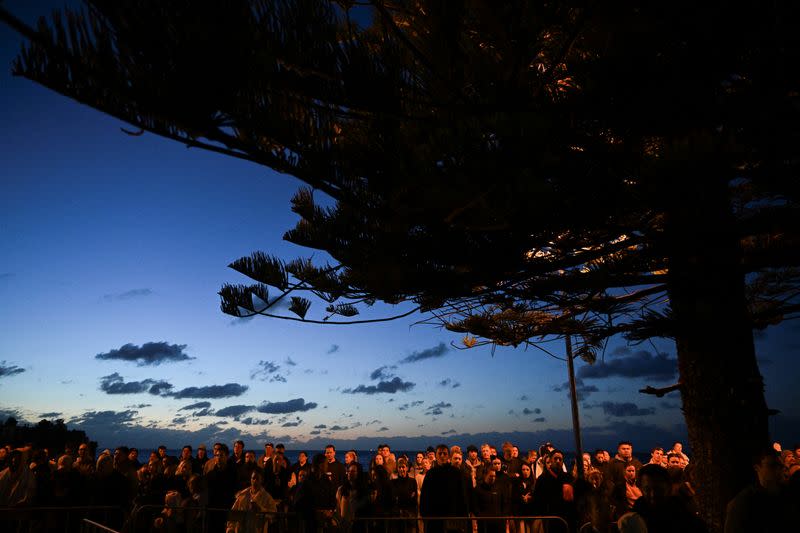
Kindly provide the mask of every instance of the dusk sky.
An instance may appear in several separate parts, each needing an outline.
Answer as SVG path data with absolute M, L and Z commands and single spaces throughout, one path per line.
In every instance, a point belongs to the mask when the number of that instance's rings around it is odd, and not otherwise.
M 400 449 L 441 442 L 466 444 L 510 438 L 526 449 L 549 439 L 566 449 L 573 449 L 565 363 L 533 349 L 488 348 L 458 350 L 460 336 L 418 322 L 423 314 L 384 324 L 321 326 L 269 319 L 237 320 L 220 312 L 217 292 L 223 283 L 248 281 L 225 265 L 258 249 L 290 259 L 310 252 L 284 243 L 281 236 L 297 222 L 288 202 L 301 182 L 263 167 L 194 149 L 148 134 L 136 137 L 121 132 L 132 127 L 9 73 L 22 37 L 0 24 L 0 302 L 0 421 L 10 415 L 28 423 L 60 418 L 106 447 L 127 444 L 143 447 L 229 442 L 241 436 L 249 447 L 260 448 L 266 440 L 284 442 L 288 448 L 321 448 L 326 442 L 368 448 L 385 441 Z M 640 449 L 686 439 L 677 392 L 660 399 L 636 392 L 647 385 L 666 386 L 677 380 L 674 344 L 663 339 L 632 346 L 613 338 L 594 367 L 578 361 L 585 447 L 612 446 L 625 437 Z M 769 407 L 782 411 L 773 420 L 773 437 L 789 444 L 800 441 L 800 398 L 797 388 L 800 327 L 795 321 L 758 333 L 757 348 Z M 32 24 L 37 12 L 24 1 L 3 2 L 3 6 Z M 564 353 L 560 340 L 547 348 L 558 354 Z M 377 308 L 387 315 L 408 308 Z

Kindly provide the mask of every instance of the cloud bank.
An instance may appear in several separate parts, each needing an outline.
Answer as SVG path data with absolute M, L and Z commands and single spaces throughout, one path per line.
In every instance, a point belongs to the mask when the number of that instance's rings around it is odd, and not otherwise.
M 103 360 L 118 360 L 132 362 L 136 362 L 138 366 L 156 366 L 168 362 L 177 362 L 195 359 L 184 352 L 188 345 L 169 344 L 166 342 L 149 342 L 140 346 L 129 343 L 124 345 L 118 349 L 114 349 L 107 352 L 97 354 L 94 359 Z

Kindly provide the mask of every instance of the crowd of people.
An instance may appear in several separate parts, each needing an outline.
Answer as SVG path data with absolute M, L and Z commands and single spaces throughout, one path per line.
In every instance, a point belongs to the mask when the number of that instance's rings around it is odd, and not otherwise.
M 142 458 L 137 449 L 123 446 L 94 455 L 86 443 L 51 458 L 47 449 L 0 447 L 0 507 L 112 506 L 122 508 L 127 516 L 137 515 L 139 528 L 190 532 L 200 509 L 241 511 L 261 518 L 247 523 L 247 530 L 266 531 L 271 517 L 284 513 L 302 517 L 306 531 L 365 527 L 368 521 L 400 516 L 409 520 L 394 523 L 398 530 L 431 533 L 447 531 L 498 533 L 536 533 L 547 530 L 547 523 L 524 517 L 553 516 L 563 519 L 572 532 L 588 522 L 598 531 L 702 532 L 708 530 L 698 515 L 692 463 L 679 442 L 669 449 L 653 448 L 645 465 L 634 456 L 632 442 L 620 442 L 613 457 L 605 449 L 586 454 L 569 465 L 564 453 L 550 443 L 524 453 L 510 441 L 498 449 L 488 444 L 466 447 L 441 445 L 413 454 L 395 454 L 385 443 L 368 457 L 359 457 L 355 450 L 346 451 L 341 462 L 333 445 L 313 457 L 301 451 L 294 463 L 289 462 L 283 445 L 267 443 L 262 454 L 246 448 L 244 441 L 236 440 L 230 450 L 225 443 L 214 443 L 210 457 L 205 446 L 184 446 L 178 457 L 169 456 L 164 445 Z M 729 503 L 726 531 L 783 531 L 786 524 L 800 524 L 797 508 L 800 480 L 800 446 L 785 451 L 776 446 L 753 458 L 754 484 Z M 230 512 L 208 513 L 208 531 L 241 532 L 244 523 Z M 476 517 L 480 520 L 424 520 L 426 519 Z

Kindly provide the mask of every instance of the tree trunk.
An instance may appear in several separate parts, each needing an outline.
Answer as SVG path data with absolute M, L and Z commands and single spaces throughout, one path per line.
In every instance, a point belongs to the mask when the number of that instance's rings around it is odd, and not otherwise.
M 753 472 L 749 465 L 750 455 L 769 442 L 767 412 L 762 380 L 756 360 L 751 326 L 748 317 L 740 249 L 727 192 L 727 180 L 695 169 L 691 177 L 676 185 L 665 227 L 670 256 L 669 295 L 674 318 L 683 410 L 688 430 L 699 508 L 711 531 L 722 532 L 726 505 L 743 487 L 752 482 Z

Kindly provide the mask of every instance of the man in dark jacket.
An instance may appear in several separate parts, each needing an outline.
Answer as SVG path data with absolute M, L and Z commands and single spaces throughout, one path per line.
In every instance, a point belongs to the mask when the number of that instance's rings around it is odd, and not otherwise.
M 420 513 L 422 517 L 466 517 L 468 507 L 463 495 L 466 493 L 464 486 L 464 479 L 459 469 L 451 465 L 449 459 L 449 448 L 443 444 L 436 446 L 436 465 L 425 475 L 420 494 Z M 457 531 L 465 526 L 467 522 L 448 522 L 440 520 L 426 521 L 425 531 L 429 533 L 439 533 L 445 531 Z
M 573 528 L 576 520 L 574 493 L 571 476 L 563 470 L 564 453 L 557 449 L 553 449 L 545 458 L 545 470 L 536 480 L 532 498 L 534 514 L 539 515 L 550 515 L 562 517 Z

